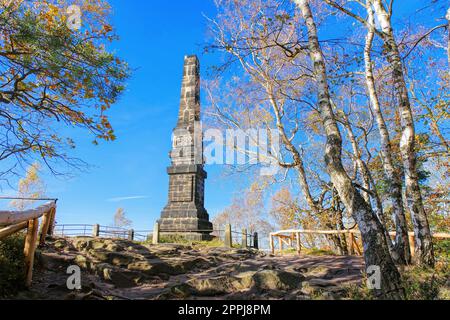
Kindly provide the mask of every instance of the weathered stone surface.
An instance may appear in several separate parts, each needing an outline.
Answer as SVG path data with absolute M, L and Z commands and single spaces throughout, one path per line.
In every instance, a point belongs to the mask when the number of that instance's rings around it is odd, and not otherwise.
M 181 293 L 185 296 L 191 295 L 202 296 L 213 296 L 225 294 L 229 294 L 241 291 L 254 291 L 258 292 L 271 291 L 287 291 L 297 289 L 305 278 L 300 274 L 296 274 L 283 271 L 273 270 L 264 270 L 262 271 L 253 271 L 238 274 L 234 276 L 230 275 L 225 275 L 207 278 L 194 278 L 189 280 L 185 283 L 170 289 L 170 293 L 176 294 Z
M 102 273 L 103 279 L 111 282 L 118 288 L 127 288 L 134 287 L 138 285 L 140 281 L 144 279 L 144 277 L 141 273 L 128 270 L 118 269 L 111 267 L 102 267 Z
M 295 300 L 316 299 L 339 299 L 344 296 L 346 283 L 354 285 L 361 282 L 362 259 L 355 257 L 270 256 L 251 249 L 235 249 L 163 244 L 157 245 L 142 245 L 125 240 L 94 239 L 89 237 L 50 241 L 38 257 L 33 289 L 51 299 L 176 299 L 217 297 L 223 299 L 291 299 Z M 69 263 L 81 266 L 83 290 L 72 293 L 66 288 L 66 268 Z
M 134 256 L 130 254 L 119 252 L 114 252 L 103 250 L 96 250 L 92 249 L 88 251 L 88 252 L 90 256 L 97 260 L 118 266 L 126 266 L 135 260 L 136 260 L 137 256 Z

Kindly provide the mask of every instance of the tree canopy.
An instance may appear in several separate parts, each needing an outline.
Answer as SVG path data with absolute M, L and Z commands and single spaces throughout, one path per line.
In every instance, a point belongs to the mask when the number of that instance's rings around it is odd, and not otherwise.
M 108 21 L 109 5 L 104 0 L 71 1 L 72 11 L 68 10 L 69 2 L 62 0 L 49 1 L 31 0 L 29 1 L 2 1 L 0 5 L 0 156 L 1 166 L 0 175 L 6 178 L 8 173 L 18 173 L 24 165 L 37 159 L 42 161 L 55 173 L 59 173 L 56 165 L 61 162 L 77 167 L 83 164 L 81 160 L 72 158 L 68 150 L 75 147 L 75 142 L 66 131 L 66 127 L 76 127 L 86 129 L 93 137 L 94 144 L 101 140 L 110 141 L 115 139 L 114 131 L 108 119 L 107 111 L 118 99 L 125 88 L 125 83 L 130 74 L 128 65 L 107 48 L 117 37 Z M 80 10 L 81 17 L 74 17 L 73 5 Z M 75 18 L 79 18 L 79 29 L 72 27 Z

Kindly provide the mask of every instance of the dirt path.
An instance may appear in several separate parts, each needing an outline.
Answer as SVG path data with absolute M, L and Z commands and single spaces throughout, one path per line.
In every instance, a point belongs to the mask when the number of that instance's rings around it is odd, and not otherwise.
M 84 238 L 56 239 L 40 252 L 38 256 L 33 288 L 30 292 L 21 293 L 21 298 L 70 299 L 257 299 L 339 299 L 345 296 L 345 288 L 351 285 L 361 284 L 363 264 L 361 257 L 337 256 L 308 256 L 286 255 L 275 256 L 249 250 L 217 248 L 196 248 L 178 245 L 139 245 L 128 241 Z M 82 290 L 69 291 L 66 285 L 67 277 L 66 270 L 69 265 L 78 265 L 81 269 Z

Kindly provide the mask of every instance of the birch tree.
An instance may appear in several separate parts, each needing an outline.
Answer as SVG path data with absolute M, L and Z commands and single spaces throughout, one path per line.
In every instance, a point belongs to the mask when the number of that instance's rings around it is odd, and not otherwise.
M 217 49 L 225 54 L 225 68 L 218 68 L 222 72 L 227 69 L 233 74 L 225 85 L 235 82 L 239 84 L 225 102 L 235 105 L 230 112 L 225 112 L 227 103 L 214 103 L 221 120 L 230 116 L 232 125 L 249 121 L 257 122 L 258 114 L 270 114 L 263 121 L 268 128 L 274 123 L 282 138 L 282 145 L 286 158 L 278 158 L 278 164 L 295 170 L 299 177 L 298 182 L 309 208 L 319 220 L 324 215 L 331 221 L 334 213 L 342 214 L 341 208 L 356 221 L 361 232 L 367 266 L 376 265 L 381 268 L 382 288 L 375 293 L 381 297 L 402 298 L 403 294 L 399 274 L 391 258 L 384 228 L 368 199 L 368 190 L 356 182 L 357 177 L 350 177 L 346 170 L 351 170 L 353 160 L 362 158 L 357 145 L 353 149 L 354 158 L 346 159 L 348 144 L 343 141 L 338 122 L 343 120 L 335 114 L 340 110 L 332 102 L 324 54 L 317 38 L 317 28 L 308 2 L 300 2 L 301 15 L 293 2 L 261 1 L 218 1 L 219 12 L 216 19 L 211 19 L 214 45 L 207 49 Z M 319 159 L 309 150 L 304 152 L 305 136 L 312 136 L 316 145 L 323 151 Z M 323 201 L 327 196 L 331 198 L 334 209 Z M 243 90 L 251 82 L 251 90 Z M 326 228 L 335 228 L 336 224 L 330 224 Z M 332 81 L 335 90 L 340 86 Z M 220 86 L 219 95 L 225 90 Z M 362 172 L 369 178 L 368 172 Z
M 364 50 L 365 74 L 367 89 L 369 94 L 371 105 L 374 111 L 379 131 L 380 139 L 382 161 L 384 169 L 389 194 L 392 201 L 396 227 L 395 250 L 394 260 L 400 263 L 406 264 L 410 262 L 411 258 L 409 243 L 407 226 L 402 197 L 402 186 L 401 177 L 394 167 L 392 155 L 391 139 L 383 114 L 375 85 L 375 81 L 373 73 L 373 64 L 371 56 L 373 42 L 376 31 L 374 13 L 370 1 L 366 1 L 366 8 L 368 16 L 367 20 L 368 28 Z
M 408 89 L 406 83 L 400 54 L 394 34 L 391 22 L 391 14 L 385 7 L 381 0 L 373 0 L 373 5 L 377 18 L 380 23 L 382 32 L 382 38 L 384 42 L 387 53 L 387 59 L 392 68 L 392 75 L 395 89 L 397 94 L 402 122 L 402 135 L 400 145 L 401 154 L 403 162 L 406 190 L 406 202 L 414 223 L 415 239 L 415 256 L 418 262 L 429 265 L 434 265 L 434 259 L 432 239 L 427 217 L 424 207 L 419 182 L 415 144 L 415 128 L 412 110 L 409 97 Z
M 400 298 L 404 296 L 400 281 L 400 276 L 391 258 L 381 222 L 377 218 L 369 204 L 364 199 L 356 188 L 342 165 L 342 138 L 331 103 L 326 67 L 323 53 L 320 44 L 316 26 L 309 1 L 305 0 L 296 0 L 295 2 L 299 7 L 307 28 L 308 34 L 309 53 L 314 70 L 321 117 L 326 136 L 325 161 L 329 175 L 343 202 L 347 209 L 352 215 L 357 223 L 361 232 L 364 249 L 364 257 L 367 266 L 376 265 L 381 269 L 381 289 L 376 291 L 379 296 L 395 298 Z
M 415 236 L 415 257 L 417 262 L 422 264 L 433 265 L 434 261 L 433 247 L 431 233 L 421 194 L 417 164 L 416 146 L 415 145 L 416 135 L 414 119 L 404 72 L 404 68 L 391 21 L 392 7 L 386 8 L 382 0 L 370 0 L 365 6 L 369 14 L 369 22 L 336 1 L 324 0 L 328 4 L 360 22 L 369 29 L 368 40 L 372 41 L 371 32 L 376 33 L 382 40 L 384 44 L 384 54 L 391 69 L 392 80 L 396 95 L 401 122 L 402 133 L 400 141 L 400 151 L 405 179 L 406 195 L 406 204 L 413 220 Z M 404 230 L 402 213 L 398 209 L 396 213 L 397 225 L 397 230 L 399 234 L 396 239 L 397 253 L 407 261 L 408 255 L 406 244 L 407 242 Z M 388 170 L 387 178 L 394 178 L 391 193 L 394 201 L 398 201 L 395 176 L 390 175 Z M 374 15 L 380 24 L 381 30 L 375 29 L 373 25 L 373 19 L 370 15 Z M 383 143 L 386 147 L 386 135 Z M 368 87 L 371 80 L 368 77 Z

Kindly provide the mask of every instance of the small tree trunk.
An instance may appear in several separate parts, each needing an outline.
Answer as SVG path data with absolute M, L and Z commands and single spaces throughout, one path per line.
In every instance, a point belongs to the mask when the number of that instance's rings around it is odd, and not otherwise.
M 384 43 L 388 61 L 392 68 L 394 85 L 400 105 L 400 114 L 402 121 L 402 135 L 400 145 L 401 154 L 403 162 L 406 190 L 406 202 L 411 214 L 413 222 L 415 235 L 415 258 L 418 263 L 433 266 L 434 264 L 434 257 L 432 239 L 428 221 L 422 199 L 417 170 L 415 146 L 415 130 L 412 111 L 407 88 L 404 76 L 403 67 L 398 47 L 394 36 L 389 14 L 385 8 L 381 0 L 372 0 L 377 17 L 382 29 Z
M 364 249 L 364 255 L 366 266 L 376 266 L 380 268 L 381 289 L 374 289 L 374 294 L 381 298 L 387 298 L 400 299 L 404 298 L 404 291 L 401 285 L 400 275 L 391 258 L 383 231 L 383 227 L 371 208 L 356 189 L 344 168 L 341 160 L 342 152 L 342 141 L 340 133 L 331 104 L 324 58 L 318 39 L 317 31 L 308 0 L 296 0 L 305 21 L 308 32 L 308 38 L 310 54 L 313 64 L 318 88 L 319 104 L 322 120 L 327 138 L 325 150 L 325 162 L 332 181 L 342 201 L 357 223 L 361 232 Z

